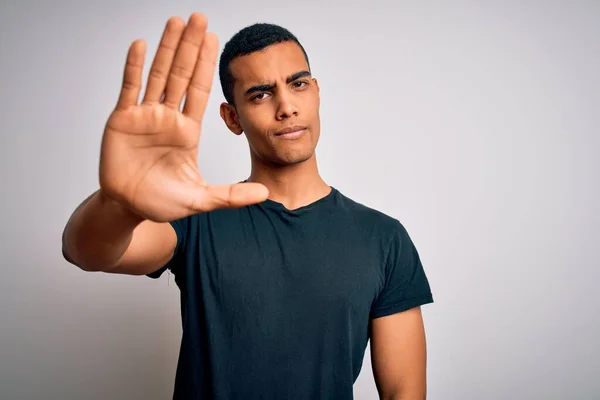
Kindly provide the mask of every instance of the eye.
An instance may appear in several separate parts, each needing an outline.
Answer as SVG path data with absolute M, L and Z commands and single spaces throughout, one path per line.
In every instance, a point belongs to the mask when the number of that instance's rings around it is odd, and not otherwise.
M 292 85 L 296 88 L 300 88 L 306 86 L 308 83 L 304 81 L 295 81 Z
M 259 101 L 264 99 L 268 94 L 267 92 L 262 92 L 257 95 L 253 97 L 252 96 L 252 101 Z

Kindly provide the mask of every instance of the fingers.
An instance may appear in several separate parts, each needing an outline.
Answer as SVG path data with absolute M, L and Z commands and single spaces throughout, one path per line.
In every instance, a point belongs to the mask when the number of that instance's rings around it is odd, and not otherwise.
M 257 183 L 237 183 L 239 184 L 209 186 L 205 187 L 198 193 L 196 198 L 193 203 L 192 208 L 197 212 L 205 212 L 223 208 L 237 208 L 257 203 L 262 202 L 268 198 L 269 192 L 265 185 Z
M 187 26 L 184 31 L 180 41 L 171 67 L 166 85 L 164 101 L 163 102 L 165 106 L 178 109 L 192 77 L 205 34 L 207 24 L 207 20 L 205 16 L 199 13 L 195 13 L 190 16 Z
M 130 45 L 123 74 L 122 86 L 116 108 L 119 109 L 124 109 L 136 105 L 138 101 L 142 83 L 142 74 L 146 48 L 145 42 L 141 40 L 137 40 Z
M 145 103 L 155 103 L 161 101 L 164 92 L 168 77 L 178 45 L 185 28 L 185 21 L 178 17 L 173 17 L 168 20 L 157 51 L 154 58 L 149 74 L 147 86 L 143 101 Z
M 214 73 L 216 67 L 218 48 L 218 39 L 216 35 L 212 33 L 206 33 L 202 45 L 192 78 L 187 91 L 186 100 L 183 111 L 186 115 L 195 120 L 200 122 L 203 116 L 212 86 Z

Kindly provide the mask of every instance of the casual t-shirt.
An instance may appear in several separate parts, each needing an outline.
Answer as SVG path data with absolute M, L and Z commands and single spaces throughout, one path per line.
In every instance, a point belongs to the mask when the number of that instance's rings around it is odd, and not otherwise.
M 282 204 L 271 200 L 237 209 L 226 209 L 198 214 L 172 222 L 178 238 L 174 256 L 166 266 L 149 276 L 157 279 L 167 268 L 172 271 L 181 293 L 182 339 L 176 374 L 174 399 L 296 399 L 353 399 L 353 384 L 360 372 L 370 332 L 370 320 L 433 302 L 431 290 L 417 251 L 404 226 L 396 219 L 354 201 L 333 187 L 328 195 L 300 209 L 289 210 Z

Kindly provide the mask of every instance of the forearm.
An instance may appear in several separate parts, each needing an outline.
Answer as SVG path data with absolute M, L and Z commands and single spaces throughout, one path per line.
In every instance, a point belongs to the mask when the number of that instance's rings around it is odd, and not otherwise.
M 63 255 L 70 262 L 87 271 L 108 271 L 116 265 L 127 249 L 132 239 L 134 228 L 140 224 L 143 220 L 110 198 L 97 191 L 89 197 L 74 211 L 63 232 Z

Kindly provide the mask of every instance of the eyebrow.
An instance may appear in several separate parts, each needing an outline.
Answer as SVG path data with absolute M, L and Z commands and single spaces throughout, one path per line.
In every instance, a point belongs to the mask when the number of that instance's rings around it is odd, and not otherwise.
M 277 85 L 270 83 L 272 84 L 261 84 L 250 87 L 245 93 L 247 95 L 257 92 L 261 92 L 268 91 L 272 90 Z M 286 84 L 288 84 L 296 80 L 304 77 L 311 76 L 311 72 L 304 70 L 295 73 L 287 77 Z

